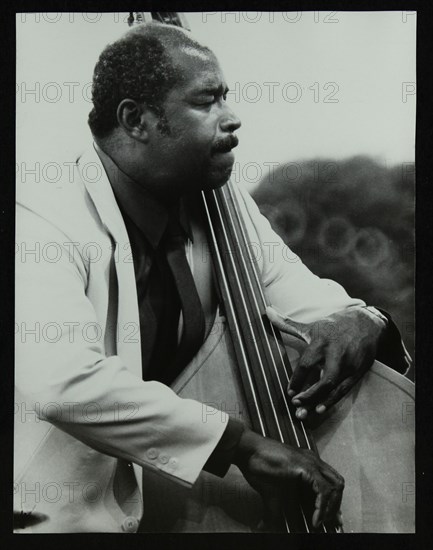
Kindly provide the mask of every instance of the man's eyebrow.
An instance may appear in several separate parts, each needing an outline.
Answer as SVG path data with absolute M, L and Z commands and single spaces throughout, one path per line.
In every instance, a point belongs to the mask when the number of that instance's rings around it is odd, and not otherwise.
M 228 93 L 229 92 L 229 88 L 220 84 L 219 86 L 211 85 L 203 85 L 202 87 L 198 87 L 194 92 L 195 95 L 205 94 L 220 95 L 224 95 Z

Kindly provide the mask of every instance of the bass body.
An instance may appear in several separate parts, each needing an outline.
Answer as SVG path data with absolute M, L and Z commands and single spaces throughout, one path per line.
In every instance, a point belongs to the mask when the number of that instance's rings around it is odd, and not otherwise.
M 347 395 L 310 428 L 321 458 L 337 469 L 345 479 L 346 485 L 343 498 L 342 509 L 345 532 L 408 533 L 414 532 L 414 384 L 391 369 L 376 361 L 370 370 Z M 265 514 L 260 496 L 252 490 L 236 467 L 232 466 L 226 476 L 221 479 L 203 471 L 193 488 L 184 488 L 169 480 L 145 473 L 144 486 L 144 517 L 143 530 L 153 532 L 255 532 L 266 528 L 262 521 Z M 216 407 L 249 424 L 248 412 L 233 356 L 233 347 L 225 318 L 218 315 L 210 334 L 200 352 L 172 386 L 180 396 L 203 401 L 203 423 L 211 407 Z M 297 350 L 290 348 L 291 363 L 296 364 Z

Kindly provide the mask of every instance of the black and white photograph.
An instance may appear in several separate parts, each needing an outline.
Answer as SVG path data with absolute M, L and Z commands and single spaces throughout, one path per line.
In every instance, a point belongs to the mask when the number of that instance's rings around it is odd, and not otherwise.
M 417 100 L 417 11 L 319 11 L 55 12 L 16 12 L 16 159 L 14 358 L 13 519 L 15 534 L 88 533 L 175 534 L 179 533 L 322 534 L 370 533 L 415 534 L 415 143 Z

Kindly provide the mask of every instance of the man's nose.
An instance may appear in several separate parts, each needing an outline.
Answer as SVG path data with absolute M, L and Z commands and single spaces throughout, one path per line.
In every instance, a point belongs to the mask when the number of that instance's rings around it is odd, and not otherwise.
M 226 105 L 224 105 L 225 108 L 220 121 L 220 127 L 222 131 L 229 132 L 233 132 L 237 130 L 241 125 L 241 121 L 231 109 Z

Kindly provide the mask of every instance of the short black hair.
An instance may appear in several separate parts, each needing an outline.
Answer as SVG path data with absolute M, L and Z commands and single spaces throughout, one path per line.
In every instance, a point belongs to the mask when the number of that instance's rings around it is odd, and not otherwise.
M 164 113 L 163 105 L 168 93 L 181 78 L 181 74 L 173 63 L 170 51 L 174 49 L 195 49 L 207 54 L 212 54 L 211 50 L 188 36 L 187 31 L 168 25 L 156 22 L 151 22 L 137 25 L 118 40 L 106 47 L 101 54 L 95 67 L 93 76 L 92 91 L 93 108 L 89 114 L 88 121 L 92 134 L 99 139 L 109 135 L 118 124 L 116 113 L 119 103 L 126 98 L 146 103 L 161 119 Z

